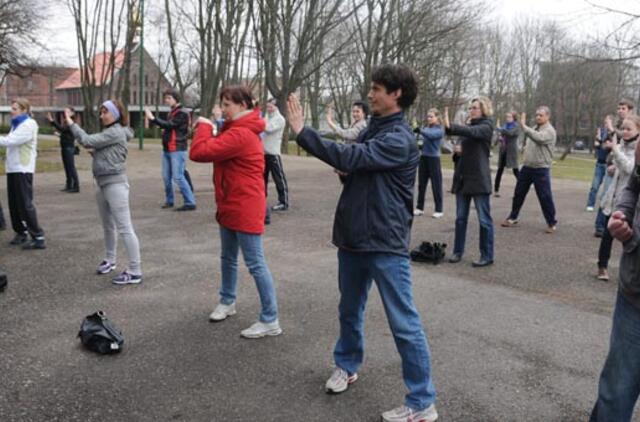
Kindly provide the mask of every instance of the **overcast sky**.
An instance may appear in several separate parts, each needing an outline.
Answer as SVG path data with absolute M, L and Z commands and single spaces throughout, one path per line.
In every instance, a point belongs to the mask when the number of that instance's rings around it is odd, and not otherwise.
M 585 0 L 493 0 L 494 11 L 492 17 L 507 25 L 514 20 L 521 16 L 544 17 L 558 21 L 575 36 L 581 39 L 585 39 L 608 33 L 625 18 L 617 14 L 606 12 L 593 7 Z M 41 54 L 45 61 L 76 67 L 78 63 L 76 49 L 76 41 L 72 18 L 64 0 L 55 0 L 50 3 L 47 22 L 41 31 L 40 38 L 49 51 Z M 626 11 L 640 15 L 640 0 L 589 0 L 594 4 L 612 8 L 624 8 Z M 145 40 L 145 47 L 153 54 L 158 48 L 158 41 L 149 30 L 147 25 L 147 34 L 149 38 Z M 145 0 L 146 9 L 162 7 L 162 0 Z

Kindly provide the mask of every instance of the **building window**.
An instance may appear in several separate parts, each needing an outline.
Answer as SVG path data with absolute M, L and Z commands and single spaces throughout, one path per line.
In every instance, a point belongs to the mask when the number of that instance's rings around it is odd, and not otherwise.
M 137 101 L 138 101 L 137 92 L 138 91 L 133 91 L 133 95 L 132 104 L 138 104 Z

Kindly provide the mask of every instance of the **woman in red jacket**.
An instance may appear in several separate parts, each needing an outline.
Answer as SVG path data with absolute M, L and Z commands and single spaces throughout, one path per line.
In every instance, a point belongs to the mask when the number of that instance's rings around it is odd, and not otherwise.
M 256 283 L 262 307 L 258 322 L 240 333 L 243 337 L 252 338 L 278 335 L 282 333 L 278 320 L 277 302 L 273 280 L 264 257 L 262 240 L 266 207 L 265 186 L 263 176 L 265 163 L 263 147 L 259 134 L 265 130 L 265 124 L 258 109 L 254 109 L 251 93 L 245 86 L 229 86 L 222 89 L 220 100 L 225 122 L 218 136 L 212 136 L 214 125 L 210 120 L 200 117 L 197 122 L 189 158 L 197 162 L 213 162 L 215 197 L 217 206 L 216 219 L 220 225 L 222 283 L 220 291 L 220 302 L 210 316 L 210 321 L 221 321 L 235 313 L 238 259 L 238 250 L 241 249 L 247 266 Z

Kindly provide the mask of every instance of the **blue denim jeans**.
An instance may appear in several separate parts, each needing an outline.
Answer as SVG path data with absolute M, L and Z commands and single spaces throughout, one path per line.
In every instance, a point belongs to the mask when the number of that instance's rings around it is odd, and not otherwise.
M 535 168 L 523 166 L 520 171 L 515 189 L 511 213 L 508 219 L 516 220 L 530 188 L 531 184 L 533 184 L 546 221 L 548 226 L 553 226 L 557 224 L 555 207 L 551 187 L 551 174 L 549 168 Z
M 258 319 L 263 322 L 272 322 L 278 319 L 277 301 L 273 279 L 265 260 L 261 235 L 249 234 L 236 231 L 220 226 L 221 250 L 221 266 L 222 280 L 220 292 L 221 303 L 228 305 L 236 302 L 236 296 L 238 272 L 238 253 L 240 248 L 246 264 L 256 283 L 261 303 L 261 311 Z
M 599 233 L 604 233 L 606 226 L 607 218 L 602 211 L 600 206 L 597 214 L 595 222 L 595 231 Z M 603 186 L 603 190 L 599 196 L 600 201 L 601 201 L 612 182 L 613 177 L 608 174 L 604 176 Z
M 596 163 L 591 187 L 588 198 L 587 207 L 594 207 L 596 203 L 596 199 L 597 193 L 604 179 L 606 172 L 607 167 L 606 163 Z
M 177 151 L 173 152 L 163 152 L 162 167 L 162 174 L 165 187 L 165 194 L 166 198 L 165 202 L 168 204 L 174 204 L 174 183 L 180 190 L 184 198 L 184 205 L 195 205 L 196 203 L 194 195 L 184 175 L 185 171 L 185 166 L 187 155 L 187 151 Z
M 590 422 L 626 422 L 631 420 L 634 407 L 640 393 L 640 310 L 627 301 L 622 294 L 618 293 L 617 299 L 613 316 L 613 321 L 610 339 L 610 349 L 601 374 L 598 387 L 598 398 L 591 415 Z
M 464 253 L 466 238 L 466 233 L 470 207 L 471 200 L 474 200 L 479 222 L 480 230 L 480 238 L 479 236 L 481 258 L 490 261 L 494 261 L 494 228 L 490 210 L 490 195 L 470 195 L 456 194 L 456 211 L 455 234 L 454 248 L 453 253 L 462 256 Z
M 402 369 L 404 381 L 409 391 L 405 399 L 405 405 L 416 410 L 422 410 L 434 403 L 436 396 L 430 365 L 430 352 L 421 321 L 413 300 L 409 257 L 385 253 L 353 253 L 340 248 L 338 252 L 339 268 L 339 287 L 341 295 L 339 306 L 340 336 L 335 346 L 334 357 L 336 365 L 351 374 L 356 373 L 363 362 L 364 350 L 364 314 L 369 290 L 375 279 L 394 340 L 402 361 Z

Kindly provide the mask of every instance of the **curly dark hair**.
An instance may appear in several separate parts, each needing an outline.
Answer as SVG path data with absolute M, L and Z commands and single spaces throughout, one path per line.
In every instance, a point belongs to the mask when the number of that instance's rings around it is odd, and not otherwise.
M 384 86 L 387 94 L 401 89 L 401 95 L 398 100 L 398 104 L 401 108 L 405 109 L 411 106 L 414 102 L 417 96 L 418 88 L 417 76 L 413 70 L 407 66 L 402 64 L 385 64 L 374 68 L 372 75 L 372 82 Z

